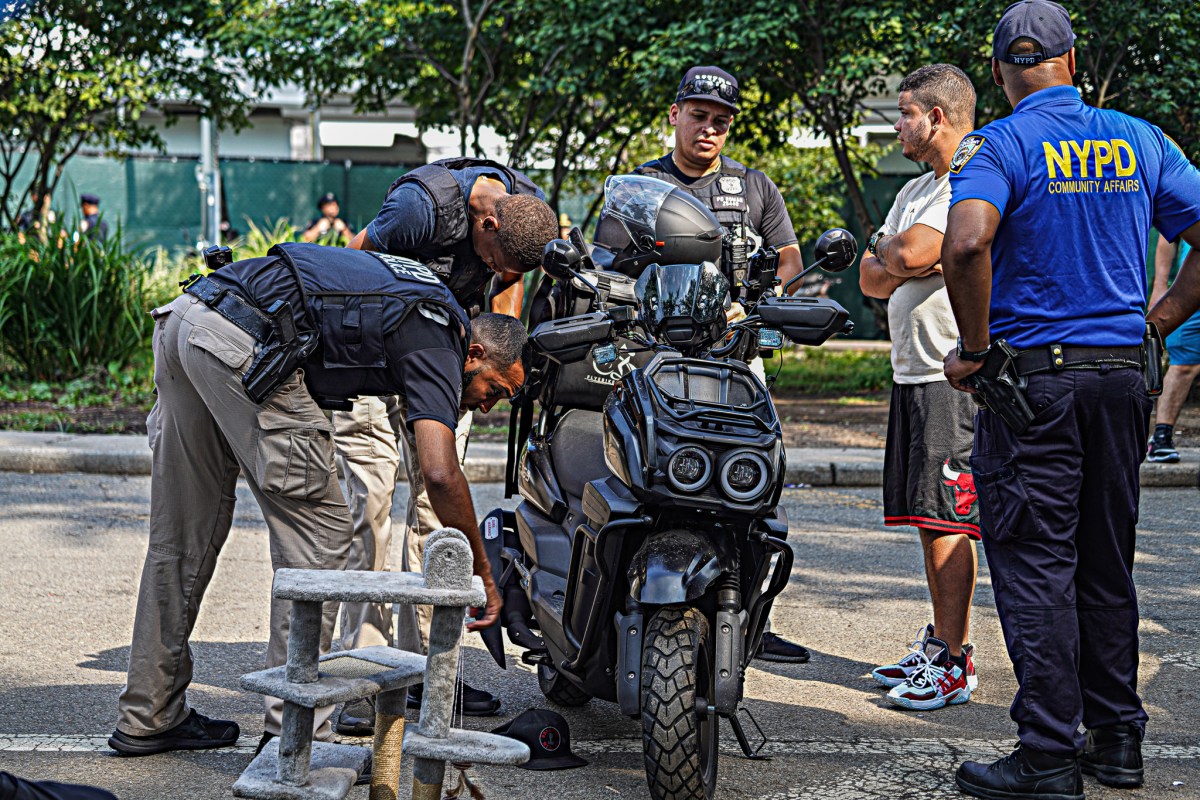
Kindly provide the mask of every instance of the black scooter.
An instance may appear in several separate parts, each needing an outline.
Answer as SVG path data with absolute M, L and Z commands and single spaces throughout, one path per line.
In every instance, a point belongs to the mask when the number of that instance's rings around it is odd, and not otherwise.
M 780 423 L 766 387 L 745 364 L 726 355 L 745 351 L 745 337 L 755 337 L 763 350 L 782 347 L 784 335 L 799 344 L 816 345 L 853 327 L 844 308 L 828 298 L 775 296 L 777 253 L 766 248 L 751 260 L 741 287 L 746 319 L 729 327 L 724 323 L 728 283 L 713 263 L 650 265 L 637 281 L 617 272 L 596 270 L 580 236 L 573 242 L 558 240 L 547 246 L 543 267 L 564 291 L 558 307 L 577 310 L 581 297 L 591 311 L 542 323 L 530 337 L 542 364 L 532 372 L 524 390 L 542 404 L 535 424 L 528 401 L 515 437 L 520 455 L 511 461 L 510 485 L 524 498 L 515 511 L 494 510 L 483 520 L 482 533 L 505 604 L 501 622 L 527 663 L 536 665 L 540 689 L 553 703 L 576 707 L 594 697 L 618 703 L 623 713 L 642 720 L 646 774 L 652 798 L 709 800 L 715 789 L 720 717 L 727 718 L 745 754 L 755 756 L 739 718 L 745 670 L 756 650 L 773 600 L 788 582 L 793 560 L 786 516 L 778 505 L 786 468 Z M 836 229 L 820 237 L 814 267 L 838 272 L 853 263 L 858 248 L 850 234 Z M 574 395 L 581 366 L 590 375 L 620 366 L 601 411 L 584 407 Z M 483 637 L 501 666 L 506 666 L 498 628 Z

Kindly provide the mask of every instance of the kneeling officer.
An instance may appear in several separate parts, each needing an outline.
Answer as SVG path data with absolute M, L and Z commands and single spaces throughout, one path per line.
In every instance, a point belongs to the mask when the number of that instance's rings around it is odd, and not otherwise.
M 320 406 L 341 407 L 358 395 L 406 395 L 411 428 L 434 510 L 444 524 L 463 530 L 472 541 L 474 572 L 484 579 L 488 600 L 484 614 L 471 628 L 493 624 L 501 607 L 480 538 L 468 485 L 457 458 L 454 433 L 460 413 L 514 394 L 525 378 L 521 356 L 527 337 L 519 321 L 505 315 L 482 314 L 471 322 L 445 286 L 424 264 L 393 256 L 297 243 L 273 247 L 268 256 L 227 264 L 207 277 L 192 276 L 179 299 L 153 312 L 156 404 L 148 420 L 152 460 L 150 540 L 139 592 L 126 689 L 120 694 L 117 729 L 108 744 L 122 754 L 133 755 L 234 745 L 240 733 L 236 723 L 209 719 L 188 706 L 186 695 L 194 664 L 189 642 L 202 599 L 231 526 L 239 471 L 244 475 L 261 508 L 269 532 L 272 567 L 343 569 L 354 530 L 335 472 L 331 425 Z M 266 666 L 285 664 L 290 602 L 272 600 Z M 279 733 L 281 703 L 268 697 L 266 733 Z M 328 603 L 321 646 L 328 649 L 338 604 Z M 316 738 L 331 737 L 328 707 L 318 711 Z

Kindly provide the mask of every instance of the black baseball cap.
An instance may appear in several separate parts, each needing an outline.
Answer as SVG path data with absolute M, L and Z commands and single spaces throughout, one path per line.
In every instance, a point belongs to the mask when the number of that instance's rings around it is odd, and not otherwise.
M 698 99 L 720 103 L 730 108 L 735 114 L 738 110 L 737 103 L 740 92 L 737 80 L 733 75 L 715 66 L 696 66 L 689 69 L 685 74 L 679 85 L 674 103 L 678 104 L 689 99 Z
M 334 203 L 338 202 L 336 195 L 330 192 L 324 194 L 318 199 L 317 204 L 318 209 L 330 203 Z
M 570 733 L 567 721 L 558 712 L 542 709 L 529 709 L 509 722 L 493 730 L 492 733 L 505 736 L 524 743 L 530 748 L 530 760 L 521 767 L 531 770 L 548 770 L 567 769 L 586 766 L 588 761 L 570 752 Z
M 97 195 L 89 193 L 84 193 L 79 196 L 81 205 L 85 203 L 89 204 L 100 205 L 100 199 Z
M 1031 65 L 1064 55 L 1072 48 L 1075 40 L 1069 14 L 1063 6 L 1050 0 L 1021 0 L 1006 9 L 995 29 L 993 43 L 993 57 L 1002 62 L 1023 65 Z M 1037 52 L 1016 54 L 1008 52 L 1013 43 L 1022 36 L 1035 40 L 1041 49 Z

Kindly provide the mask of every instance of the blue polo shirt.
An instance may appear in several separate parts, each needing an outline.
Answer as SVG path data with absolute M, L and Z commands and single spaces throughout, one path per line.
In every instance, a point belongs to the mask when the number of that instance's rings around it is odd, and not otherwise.
M 992 245 L 991 339 L 1005 338 L 1018 349 L 1057 343 L 1085 346 L 1133 346 L 1142 342 L 1147 291 L 1145 263 L 1149 229 L 1152 225 L 1172 241 L 1200 219 L 1200 173 L 1157 126 L 1119 112 L 1086 106 L 1074 86 L 1058 86 L 1041 90 L 1019 102 L 1012 114 L 966 136 L 951 161 L 952 205 L 968 199 L 982 199 L 998 209 L 1002 217 Z

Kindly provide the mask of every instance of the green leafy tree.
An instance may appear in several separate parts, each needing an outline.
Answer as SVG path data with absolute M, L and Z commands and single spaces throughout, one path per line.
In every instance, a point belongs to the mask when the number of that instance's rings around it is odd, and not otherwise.
M 1076 38 L 1076 74 L 1074 82 L 1087 104 L 1123 111 L 1154 123 L 1175 139 L 1192 161 L 1200 161 L 1200 105 L 1194 101 L 1200 91 L 1200 74 L 1195 67 L 1195 54 L 1200 46 L 1200 32 L 1193 23 L 1197 8 L 1195 0 L 1093 0 L 1069 6 Z M 978 92 L 977 121 L 978 126 L 1011 113 L 1007 100 L 993 82 L 990 63 L 992 34 L 1001 10 L 998 6 L 993 13 L 980 13 L 979 9 L 924 0 L 914 9 L 915 19 L 922 20 L 921 35 L 903 38 L 899 43 L 904 52 L 898 59 L 901 74 L 927 63 L 942 62 L 958 65 L 971 76 Z
M 219 38 L 219 31 L 241 8 L 240 0 L 141 0 L 134 4 L 119 0 L 35 0 L 27 4 L 7 3 L 0 31 L 0 222 L 12 228 L 23 208 L 48 209 L 46 199 L 55 191 L 67 161 L 86 146 L 118 153 L 128 148 L 162 144 L 152 128 L 142 122 L 142 114 L 151 104 L 163 108 L 167 101 L 193 104 L 218 121 L 243 123 L 244 99 L 237 90 L 235 63 L 206 51 L 206 44 Z

